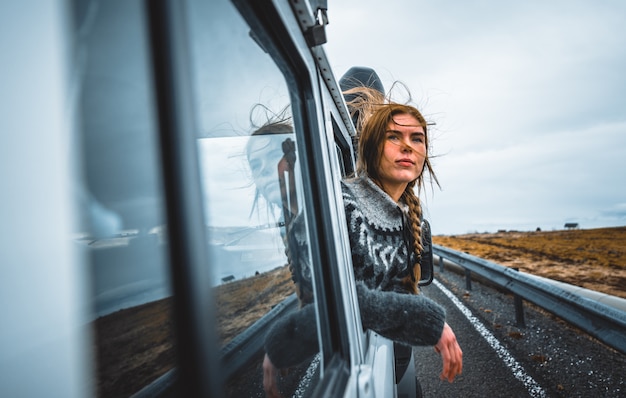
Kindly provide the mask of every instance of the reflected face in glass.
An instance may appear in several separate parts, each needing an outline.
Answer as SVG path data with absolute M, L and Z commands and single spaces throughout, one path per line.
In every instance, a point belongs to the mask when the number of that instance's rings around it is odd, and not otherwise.
M 259 192 L 267 201 L 280 206 L 282 205 L 277 166 L 283 156 L 282 143 L 286 138 L 292 136 L 291 134 L 274 134 L 269 135 L 251 136 L 247 145 L 247 157 L 254 182 Z

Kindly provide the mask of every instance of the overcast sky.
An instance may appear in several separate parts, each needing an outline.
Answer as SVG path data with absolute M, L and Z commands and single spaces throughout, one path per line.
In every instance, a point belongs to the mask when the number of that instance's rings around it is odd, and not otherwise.
M 343 0 L 328 2 L 329 25 L 325 50 L 338 78 L 353 65 L 368 66 L 377 70 L 388 90 L 394 81 L 401 81 L 409 88 L 414 102 L 429 120 L 437 123 L 431 134 L 434 167 L 442 186 L 424 194 L 434 234 L 449 234 L 506 230 L 562 229 L 565 222 L 578 222 L 581 228 L 626 225 L 626 1 L 529 1 L 525 2 L 477 1 L 403 1 Z M 395 91 L 399 100 L 406 98 L 402 91 Z

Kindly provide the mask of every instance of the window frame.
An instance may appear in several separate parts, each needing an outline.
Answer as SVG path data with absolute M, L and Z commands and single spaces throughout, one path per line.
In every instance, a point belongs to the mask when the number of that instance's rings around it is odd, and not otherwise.
M 339 182 L 341 174 L 335 148 L 340 148 L 343 164 L 353 166 L 353 152 L 347 131 L 335 129 L 324 107 L 332 108 L 335 115 L 341 113 L 318 72 L 318 68 L 289 2 L 266 0 L 232 0 L 235 7 L 248 25 L 255 40 L 272 58 L 282 73 L 290 90 L 292 111 L 303 181 L 304 200 L 313 211 L 305 212 L 311 238 L 310 245 L 315 278 L 317 324 L 322 356 L 320 383 L 314 387 L 313 396 L 327 396 L 329 392 L 354 391 L 356 385 L 353 381 L 363 360 L 363 344 L 353 283 L 346 273 L 352 271 L 345 232 L 345 219 Z M 207 280 L 203 266 L 209 259 L 204 237 L 201 197 L 198 157 L 195 150 L 193 96 L 189 79 L 190 61 L 186 47 L 189 43 L 185 26 L 184 3 L 153 0 L 146 1 L 157 108 L 164 183 L 167 203 L 166 209 L 170 240 L 170 266 L 172 275 L 178 358 L 177 386 L 185 390 L 179 392 L 204 395 L 220 391 L 221 378 L 215 358 L 210 352 L 218 352 L 214 328 L 208 322 L 206 303 L 211 303 L 210 310 L 214 313 L 214 304 L 206 289 L 197 282 Z
M 341 176 L 340 169 L 333 166 L 333 161 L 337 162 L 337 154 L 333 147 L 338 144 L 344 155 L 347 151 L 349 164 L 353 165 L 353 154 L 350 140 L 344 130 L 337 136 L 329 121 L 325 106 L 332 108 L 337 103 L 330 98 L 319 71 L 319 67 L 311 52 L 291 4 L 287 1 L 273 1 L 233 0 L 234 4 L 250 27 L 255 37 L 274 60 L 284 76 L 291 93 L 291 104 L 303 182 L 304 199 L 311 211 L 306 212 L 306 218 L 309 229 L 313 271 L 316 281 L 322 283 L 315 283 L 318 324 L 318 333 L 322 343 L 322 377 L 315 389 L 314 396 L 324 396 L 329 391 L 346 391 L 356 386 L 348 385 L 350 377 L 355 375 L 362 360 L 362 334 L 353 320 L 359 319 L 353 285 L 345 276 L 345 269 L 352 271 L 351 265 L 345 263 L 347 235 L 339 236 L 345 229 L 345 217 L 339 180 L 333 177 Z
M 219 352 L 215 327 L 212 323 L 215 312 L 212 296 L 204 283 L 211 278 L 206 268 L 209 258 L 206 245 L 199 163 L 195 139 L 195 123 L 190 75 L 190 60 L 187 47 L 189 40 L 186 29 L 185 12 L 185 3 L 165 0 L 146 0 L 145 6 L 156 108 L 164 188 L 166 200 L 166 218 L 168 227 L 170 267 L 173 298 L 174 328 L 176 339 L 177 361 L 177 390 L 183 396 L 211 396 L 222 391 L 219 361 L 212 353 Z

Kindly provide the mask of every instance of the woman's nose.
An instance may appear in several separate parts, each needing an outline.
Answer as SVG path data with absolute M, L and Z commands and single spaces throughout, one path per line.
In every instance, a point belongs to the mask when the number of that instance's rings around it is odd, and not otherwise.
M 412 146 L 411 147 L 411 143 L 406 141 L 407 140 L 401 140 L 401 149 L 404 151 L 409 151 L 409 152 L 414 150 Z
M 264 164 L 260 166 L 258 172 L 258 176 L 262 177 L 266 177 L 268 173 L 268 169 L 267 168 Z

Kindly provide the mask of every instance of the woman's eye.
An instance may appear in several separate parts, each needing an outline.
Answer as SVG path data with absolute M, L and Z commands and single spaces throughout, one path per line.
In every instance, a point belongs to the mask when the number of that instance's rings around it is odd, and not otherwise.
M 397 141 L 399 138 L 397 136 L 393 135 L 389 135 L 388 137 L 387 135 L 387 139 L 393 141 Z
M 417 143 L 421 143 L 423 142 L 423 138 L 418 136 L 412 138 L 412 142 Z

